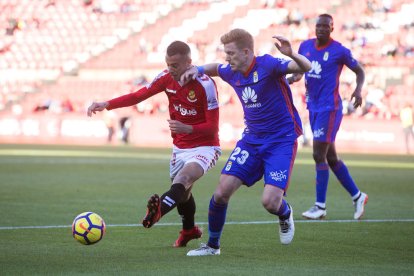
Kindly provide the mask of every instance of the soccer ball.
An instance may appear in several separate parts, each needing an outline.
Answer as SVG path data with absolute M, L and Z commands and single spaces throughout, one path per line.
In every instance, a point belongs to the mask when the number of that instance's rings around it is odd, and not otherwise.
M 85 245 L 89 245 L 94 244 L 98 242 L 102 239 L 104 235 L 106 230 L 106 226 L 104 220 L 97 214 L 93 212 L 85 212 L 78 215 L 74 220 L 72 224 L 72 233 L 74 238 L 79 242 Z

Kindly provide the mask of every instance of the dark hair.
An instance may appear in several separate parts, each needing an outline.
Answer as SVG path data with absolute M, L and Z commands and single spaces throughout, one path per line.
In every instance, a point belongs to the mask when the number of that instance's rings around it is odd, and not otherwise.
M 181 41 L 173 41 L 167 48 L 167 55 L 169 56 L 173 56 L 177 54 L 184 55 L 190 55 L 191 51 L 189 46 L 185 43 Z
M 321 14 L 317 17 L 326 17 L 332 20 L 333 22 L 333 18 L 332 15 L 325 13 L 323 14 Z

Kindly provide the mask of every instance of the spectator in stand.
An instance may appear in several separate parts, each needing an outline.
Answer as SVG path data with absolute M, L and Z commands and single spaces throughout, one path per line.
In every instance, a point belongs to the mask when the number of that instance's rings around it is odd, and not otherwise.
M 93 4 L 93 0 L 83 0 L 83 5 L 86 6 L 84 7 L 89 6 Z
M 20 30 L 23 26 L 23 22 L 18 19 L 14 18 L 9 18 L 8 21 L 8 27 L 6 29 L 6 35 L 14 35 L 15 31 Z
M 129 139 L 130 129 L 132 125 L 131 119 L 129 117 L 125 116 L 123 118 L 122 116 L 119 122 L 119 123 L 121 131 L 121 139 L 124 144 L 128 144 L 129 143 Z
M 75 111 L 75 109 L 73 105 L 73 104 L 69 98 L 65 98 L 61 103 L 62 111 L 65 112 L 71 112 Z
M 383 112 L 381 112 L 385 110 L 385 107 L 383 103 L 383 99 L 385 95 L 385 92 L 374 84 L 371 84 L 367 86 L 367 88 L 368 92 L 365 98 L 365 104 L 363 108 L 363 112 L 362 115 L 368 117 L 368 118 L 377 117 L 381 117 Z
M 123 1 L 120 5 L 120 12 L 125 14 L 128 13 L 132 12 L 134 9 L 131 3 L 131 1 Z
M 107 128 L 108 133 L 107 136 L 107 142 L 110 143 L 112 142 L 114 134 L 115 134 L 115 129 L 116 122 L 115 124 L 116 119 L 116 115 L 114 111 L 113 110 L 109 110 L 104 113 L 104 118 L 105 124 Z
M 399 114 L 404 133 L 406 152 L 408 154 L 410 154 L 410 148 L 409 144 L 410 136 L 414 142 L 414 115 L 412 105 L 408 103 L 401 109 L 400 114 Z
M 47 8 L 51 6 L 55 6 L 56 4 L 56 0 L 48 0 L 44 7 Z
M 99 13 L 113 13 L 120 12 L 120 7 L 116 4 L 114 0 L 98 0 L 93 9 L 94 12 Z

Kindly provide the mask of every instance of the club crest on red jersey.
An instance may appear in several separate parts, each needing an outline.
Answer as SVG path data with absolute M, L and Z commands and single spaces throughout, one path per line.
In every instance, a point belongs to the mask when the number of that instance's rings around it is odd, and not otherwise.
M 187 96 L 187 100 L 190 102 L 196 102 L 197 100 L 196 95 L 194 91 L 195 90 L 190 90 Z

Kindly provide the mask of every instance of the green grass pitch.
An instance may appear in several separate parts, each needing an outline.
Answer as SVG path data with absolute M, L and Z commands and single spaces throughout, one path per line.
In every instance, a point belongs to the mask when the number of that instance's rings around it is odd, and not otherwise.
M 262 181 L 251 188 L 242 187 L 231 199 L 222 238 L 222 255 L 208 257 L 187 257 L 186 252 L 207 241 L 207 219 L 208 203 L 219 179 L 219 173 L 230 152 L 225 151 L 217 166 L 197 182 L 193 190 L 197 205 L 196 221 L 205 229 L 205 235 L 199 240 L 190 242 L 186 248 L 172 248 L 180 230 L 180 219 L 175 209 L 151 229 L 145 229 L 139 224 L 145 213 L 147 198 L 154 193 L 162 194 L 170 186 L 168 171 L 170 149 L 148 149 L 125 146 L 91 147 L 82 146 L 22 145 L 2 145 L 0 151 L 0 275 L 237 275 L 414 275 L 414 156 L 341 154 L 360 188 L 370 196 L 363 221 L 353 221 L 353 206 L 350 198 L 331 172 L 328 193 L 328 216 L 324 222 L 303 221 L 300 214 L 314 203 L 314 168 L 310 150 L 300 150 L 297 157 L 287 197 L 294 210 L 296 233 L 293 243 L 287 246 L 280 245 L 275 217 L 267 213 L 261 205 Z M 108 226 L 106 236 L 97 245 L 83 246 L 72 238 L 70 226 L 76 215 L 85 211 L 93 211 L 102 216 Z

